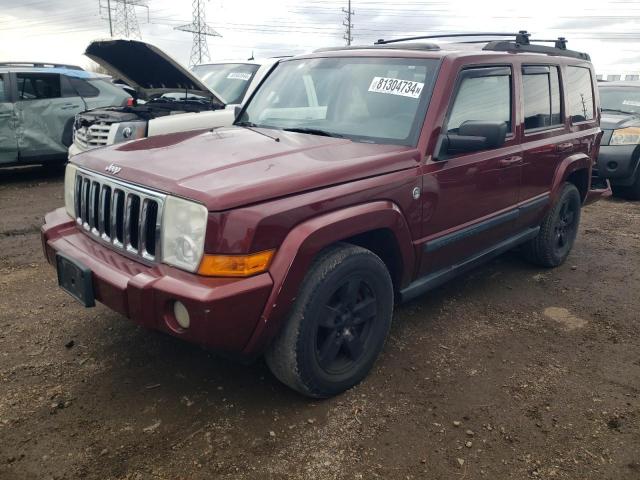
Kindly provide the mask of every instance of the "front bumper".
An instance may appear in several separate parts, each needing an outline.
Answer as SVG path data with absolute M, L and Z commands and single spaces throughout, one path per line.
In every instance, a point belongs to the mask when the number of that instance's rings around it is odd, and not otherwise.
M 44 252 L 49 263 L 55 266 L 58 251 L 82 263 L 91 270 L 95 299 L 139 324 L 216 350 L 233 354 L 241 354 L 257 325 L 273 285 L 270 275 L 266 273 L 247 278 L 237 279 L 203 277 L 164 265 L 147 266 L 126 258 L 96 242 L 79 230 L 62 207 L 46 215 L 41 234 Z M 180 329 L 173 315 L 173 303 L 177 299 L 188 308 L 191 322 L 188 329 Z
M 597 163 L 598 176 L 609 179 L 612 185 L 617 186 L 628 186 L 633 184 L 639 163 L 640 153 L 640 147 L 637 145 L 600 145 Z
M 68 159 L 70 159 L 74 156 L 78 154 L 83 152 L 85 150 L 81 150 L 75 143 L 72 143 L 69 148 L 68 151 Z

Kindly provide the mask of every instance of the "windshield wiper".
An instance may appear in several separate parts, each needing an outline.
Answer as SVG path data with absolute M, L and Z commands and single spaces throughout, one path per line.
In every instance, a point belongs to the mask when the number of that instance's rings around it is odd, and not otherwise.
M 283 128 L 284 131 L 299 133 L 303 133 L 315 135 L 331 137 L 338 138 L 344 138 L 344 136 L 339 134 L 327 131 L 321 129 L 302 127 L 296 127 L 292 128 Z
M 608 108 L 602 108 L 602 111 L 607 111 L 620 113 L 625 114 L 629 114 L 633 115 L 638 113 L 635 112 L 631 112 L 618 109 Z
M 255 130 L 255 128 L 261 128 L 256 124 L 252 122 L 246 121 L 240 121 L 233 124 L 236 126 L 238 126 L 246 128 L 249 130 L 278 142 L 280 142 L 280 139 L 278 137 L 267 134 L 258 130 Z

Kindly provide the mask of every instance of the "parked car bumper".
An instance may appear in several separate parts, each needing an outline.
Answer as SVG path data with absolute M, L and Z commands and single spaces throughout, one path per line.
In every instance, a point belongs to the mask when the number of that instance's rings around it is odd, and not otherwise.
M 266 273 L 247 278 L 237 279 L 203 277 L 164 265 L 146 266 L 125 257 L 94 241 L 78 229 L 63 208 L 47 214 L 41 231 L 44 252 L 48 262 L 55 267 L 58 253 L 75 260 L 91 270 L 92 283 L 95 299 L 139 324 L 216 350 L 233 354 L 240 354 L 250 338 L 260 318 L 273 285 L 270 275 Z M 173 312 L 175 301 L 183 302 L 189 312 L 190 326 L 186 329 L 179 326 Z
M 597 163 L 598 173 L 601 177 L 609 179 L 612 185 L 617 186 L 628 186 L 632 184 L 639 166 L 640 152 L 640 146 L 636 145 L 604 145 L 600 147 Z

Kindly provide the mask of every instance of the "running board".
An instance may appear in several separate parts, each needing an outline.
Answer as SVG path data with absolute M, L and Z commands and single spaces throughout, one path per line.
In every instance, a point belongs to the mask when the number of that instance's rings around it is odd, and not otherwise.
M 504 253 L 518 245 L 527 241 L 533 238 L 538 234 L 540 227 L 534 227 L 499 243 L 494 246 L 458 263 L 422 277 L 416 280 L 399 292 L 399 303 L 403 303 L 419 296 L 424 293 L 445 283 L 459 275 L 480 265 L 491 259 Z

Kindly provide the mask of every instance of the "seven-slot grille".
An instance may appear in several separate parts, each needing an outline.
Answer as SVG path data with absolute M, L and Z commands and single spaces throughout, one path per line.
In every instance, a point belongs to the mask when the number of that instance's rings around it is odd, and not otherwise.
M 83 151 L 101 146 L 107 145 L 111 124 L 104 122 L 100 123 L 93 124 L 88 127 L 83 126 L 75 130 L 74 135 L 74 141 L 78 147 L 80 147 Z
M 76 174 L 75 185 L 75 205 L 76 221 L 84 230 L 103 242 L 129 256 L 147 262 L 154 262 L 160 255 L 161 218 L 165 196 L 161 194 L 113 180 L 103 176 L 79 170 Z

